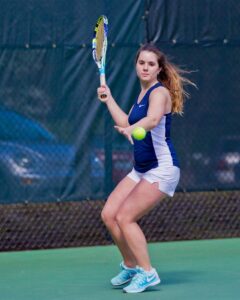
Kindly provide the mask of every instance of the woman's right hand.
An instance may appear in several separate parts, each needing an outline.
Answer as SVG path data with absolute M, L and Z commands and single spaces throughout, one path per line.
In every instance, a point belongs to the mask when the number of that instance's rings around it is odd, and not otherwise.
M 109 100 L 111 96 L 111 92 L 108 86 L 104 85 L 105 86 L 100 86 L 97 90 L 98 98 L 100 101 L 105 103 Z

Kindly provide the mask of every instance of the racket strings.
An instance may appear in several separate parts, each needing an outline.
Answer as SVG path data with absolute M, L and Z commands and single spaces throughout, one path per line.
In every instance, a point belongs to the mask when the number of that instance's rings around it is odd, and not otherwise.
M 98 61 L 100 61 L 102 57 L 102 52 L 104 41 L 104 23 L 102 20 L 98 25 L 98 27 L 96 31 L 96 57 Z

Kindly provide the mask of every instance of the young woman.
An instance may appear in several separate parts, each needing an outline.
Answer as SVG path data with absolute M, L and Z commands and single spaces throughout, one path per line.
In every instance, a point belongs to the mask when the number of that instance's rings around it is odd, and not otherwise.
M 146 239 L 137 222 L 143 216 L 156 206 L 166 196 L 172 197 L 180 178 L 180 172 L 178 160 L 170 138 L 171 113 L 182 113 L 184 96 L 187 95 L 183 88 L 183 83 L 192 83 L 181 75 L 182 71 L 168 61 L 164 54 L 151 44 L 146 44 L 139 49 L 136 56 L 136 72 L 140 81 L 141 91 L 137 100 L 133 105 L 128 115 L 122 111 L 113 98 L 109 86 L 100 86 L 97 91 L 99 99 L 105 103 L 116 125 L 116 130 L 127 138 L 134 146 L 134 168 L 116 187 L 110 195 L 103 209 L 101 216 L 103 221 L 110 232 L 123 257 L 123 261 L 120 265 L 121 269 L 120 273 L 111 280 L 112 285 L 117 286 L 129 283 L 122 291 L 129 293 L 140 293 L 150 286 L 160 284 L 160 279 L 156 270 L 151 264 L 148 252 Z M 133 140 L 132 133 L 135 127 L 143 127 L 148 133 L 142 141 Z M 101 97 L 104 93 L 105 97 Z

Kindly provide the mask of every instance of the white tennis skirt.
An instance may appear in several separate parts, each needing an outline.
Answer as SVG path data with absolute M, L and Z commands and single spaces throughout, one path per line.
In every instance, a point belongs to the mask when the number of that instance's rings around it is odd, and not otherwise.
M 158 183 L 159 190 L 164 193 L 171 197 L 173 197 L 175 191 L 180 178 L 180 170 L 178 167 L 174 166 L 162 166 L 160 167 L 154 168 L 144 173 L 137 172 L 134 168 L 132 170 L 127 176 L 131 178 L 133 180 L 138 183 L 141 179 L 144 179 L 151 183 Z

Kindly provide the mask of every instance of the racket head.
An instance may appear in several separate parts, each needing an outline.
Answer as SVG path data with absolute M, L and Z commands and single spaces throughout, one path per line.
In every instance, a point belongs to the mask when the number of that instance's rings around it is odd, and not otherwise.
M 106 16 L 102 15 L 98 19 L 95 26 L 93 39 L 92 42 L 92 50 L 93 58 L 97 65 L 99 69 L 100 75 L 104 75 L 105 73 L 105 66 L 106 58 L 107 44 L 108 24 L 108 20 Z

